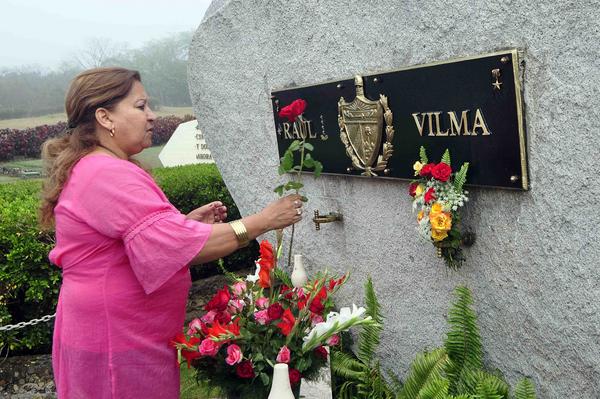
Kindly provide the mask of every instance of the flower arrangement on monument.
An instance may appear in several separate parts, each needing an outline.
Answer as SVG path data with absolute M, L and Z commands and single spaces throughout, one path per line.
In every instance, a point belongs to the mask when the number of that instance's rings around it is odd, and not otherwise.
M 197 370 L 197 378 L 229 395 L 235 393 L 244 398 L 266 398 L 270 389 L 274 364 L 287 363 L 289 370 L 289 376 L 292 387 L 298 387 L 301 378 L 308 380 L 316 378 L 321 367 L 326 365 L 328 353 L 325 346 L 339 343 L 339 333 L 353 326 L 376 324 L 371 318 L 364 315 L 365 309 L 361 307 L 342 308 L 339 313 L 333 311 L 333 295 L 346 280 L 347 274 L 335 279 L 327 273 L 319 273 L 313 280 L 295 281 L 295 287 L 288 275 L 277 267 L 277 261 L 271 244 L 265 240 L 260 243 L 260 257 L 256 263 L 256 273 L 243 279 L 231 274 L 232 283 L 222 288 L 205 306 L 206 313 L 190 322 L 186 333 L 179 334 L 173 341 L 173 345 L 178 349 L 180 357 Z
M 456 173 L 452 170 L 449 149 L 445 151 L 439 163 L 429 163 L 425 148 L 420 147 L 420 158 L 413 166 L 417 178 L 409 185 L 409 193 L 413 200 L 413 210 L 418 211 L 417 219 L 419 235 L 436 247 L 438 256 L 443 258 L 450 269 L 458 269 L 465 259 L 462 252 L 461 245 L 471 245 L 473 237 L 473 233 L 461 233 L 459 228 L 460 222 L 460 210 L 468 200 L 468 192 L 462 188 L 466 182 L 469 163 L 465 162 Z

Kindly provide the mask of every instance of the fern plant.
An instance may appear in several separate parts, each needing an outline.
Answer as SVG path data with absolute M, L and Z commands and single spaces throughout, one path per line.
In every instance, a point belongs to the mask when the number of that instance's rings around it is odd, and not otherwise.
M 477 322 L 477 317 L 472 307 L 473 301 L 470 290 L 462 286 L 457 287 L 454 292 L 456 299 L 450 308 L 448 320 L 449 330 L 443 347 L 418 354 L 412 364 L 407 377 L 403 384 L 389 371 L 387 380 L 382 376 L 380 363 L 375 359 L 375 352 L 379 343 L 383 322 L 380 305 L 376 297 L 370 278 L 365 285 L 367 312 L 373 319 L 377 321 L 377 325 L 365 327 L 359 337 L 358 354 L 341 350 L 336 348 L 332 349 L 331 364 L 333 375 L 343 381 L 335 387 L 335 398 L 412 399 L 536 399 L 535 388 L 530 379 L 522 379 L 515 388 L 514 395 L 510 396 L 510 387 L 500 376 L 484 371 L 482 363 L 482 344 Z
M 336 398 L 345 399 L 372 398 L 377 399 L 391 399 L 396 398 L 396 393 L 401 385 L 400 381 L 394 376 L 390 374 L 391 384 L 386 380 L 382 373 L 380 363 L 376 356 L 376 350 L 380 342 L 380 336 L 383 329 L 383 317 L 381 313 L 381 306 L 376 297 L 371 278 L 369 278 L 365 285 L 366 314 L 372 318 L 377 323 L 363 327 L 359 336 L 358 353 L 343 352 L 334 347 L 331 353 L 331 368 L 333 375 L 339 377 L 345 381 L 336 387 Z

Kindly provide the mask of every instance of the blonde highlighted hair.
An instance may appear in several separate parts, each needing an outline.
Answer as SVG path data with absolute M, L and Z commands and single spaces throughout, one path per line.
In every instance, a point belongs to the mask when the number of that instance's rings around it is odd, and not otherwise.
M 141 81 L 139 72 L 117 67 L 97 68 L 84 71 L 75 77 L 71 83 L 66 95 L 65 104 L 66 113 L 68 118 L 68 126 L 64 134 L 58 137 L 47 140 L 42 147 L 42 156 L 46 178 L 43 185 L 41 206 L 39 212 L 39 223 L 43 230 L 53 229 L 55 223 L 54 212 L 55 206 L 73 167 L 80 159 L 94 150 L 99 142 L 96 132 L 96 120 L 95 113 L 98 108 L 105 108 L 111 111 L 121 99 L 127 96 L 135 81 Z

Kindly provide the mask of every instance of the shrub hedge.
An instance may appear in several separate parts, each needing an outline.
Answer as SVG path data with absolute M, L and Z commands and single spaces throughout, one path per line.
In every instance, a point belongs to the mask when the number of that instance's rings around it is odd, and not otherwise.
M 62 133 L 66 126 L 66 122 L 59 122 L 53 125 L 44 125 L 26 129 L 0 129 L 0 161 L 10 161 L 16 156 L 21 156 L 31 158 L 39 158 L 41 150 L 42 143 L 49 138 L 55 137 Z M 174 116 L 158 117 L 154 123 L 153 136 L 153 145 L 158 145 L 166 143 L 180 123 L 194 119 L 193 115 L 187 115 L 182 118 Z
M 47 256 L 54 244 L 54 235 L 40 232 L 37 226 L 37 211 L 41 186 L 41 181 L 24 181 L 19 183 L 0 184 L 0 326 L 26 321 L 53 313 L 57 302 L 61 279 L 60 269 L 50 264 Z M 158 169 L 153 170 L 156 180 L 175 207 L 186 213 L 199 206 L 214 200 L 221 200 L 228 208 L 228 220 L 239 218 L 239 212 L 230 195 L 215 165 L 192 165 L 182 167 Z M 50 353 L 53 321 L 8 332 L 0 332 L 0 354 L 8 345 L 11 354 L 38 353 Z M 253 265 L 258 253 L 258 246 L 255 241 L 248 247 L 239 251 L 224 259 L 225 266 L 230 270 L 235 270 Z M 204 274 L 215 273 L 218 269 L 215 263 L 192 268 L 192 275 L 196 278 Z

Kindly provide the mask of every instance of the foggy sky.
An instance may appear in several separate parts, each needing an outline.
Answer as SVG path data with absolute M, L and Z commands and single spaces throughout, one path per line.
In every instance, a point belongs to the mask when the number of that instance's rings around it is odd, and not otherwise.
M 0 68 L 27 65 L 36 65 L 48 70 L 57 67 L 61 61 L 70 59 L 75 52 L 83 47 L 88 38 L 107 38 L 114 42 L 125 43 L 131 48 L 136 48 L 149 40 L 162 38 L 172 33 L 197 29 L 211 0 L 45 0 L 0 0 Z

